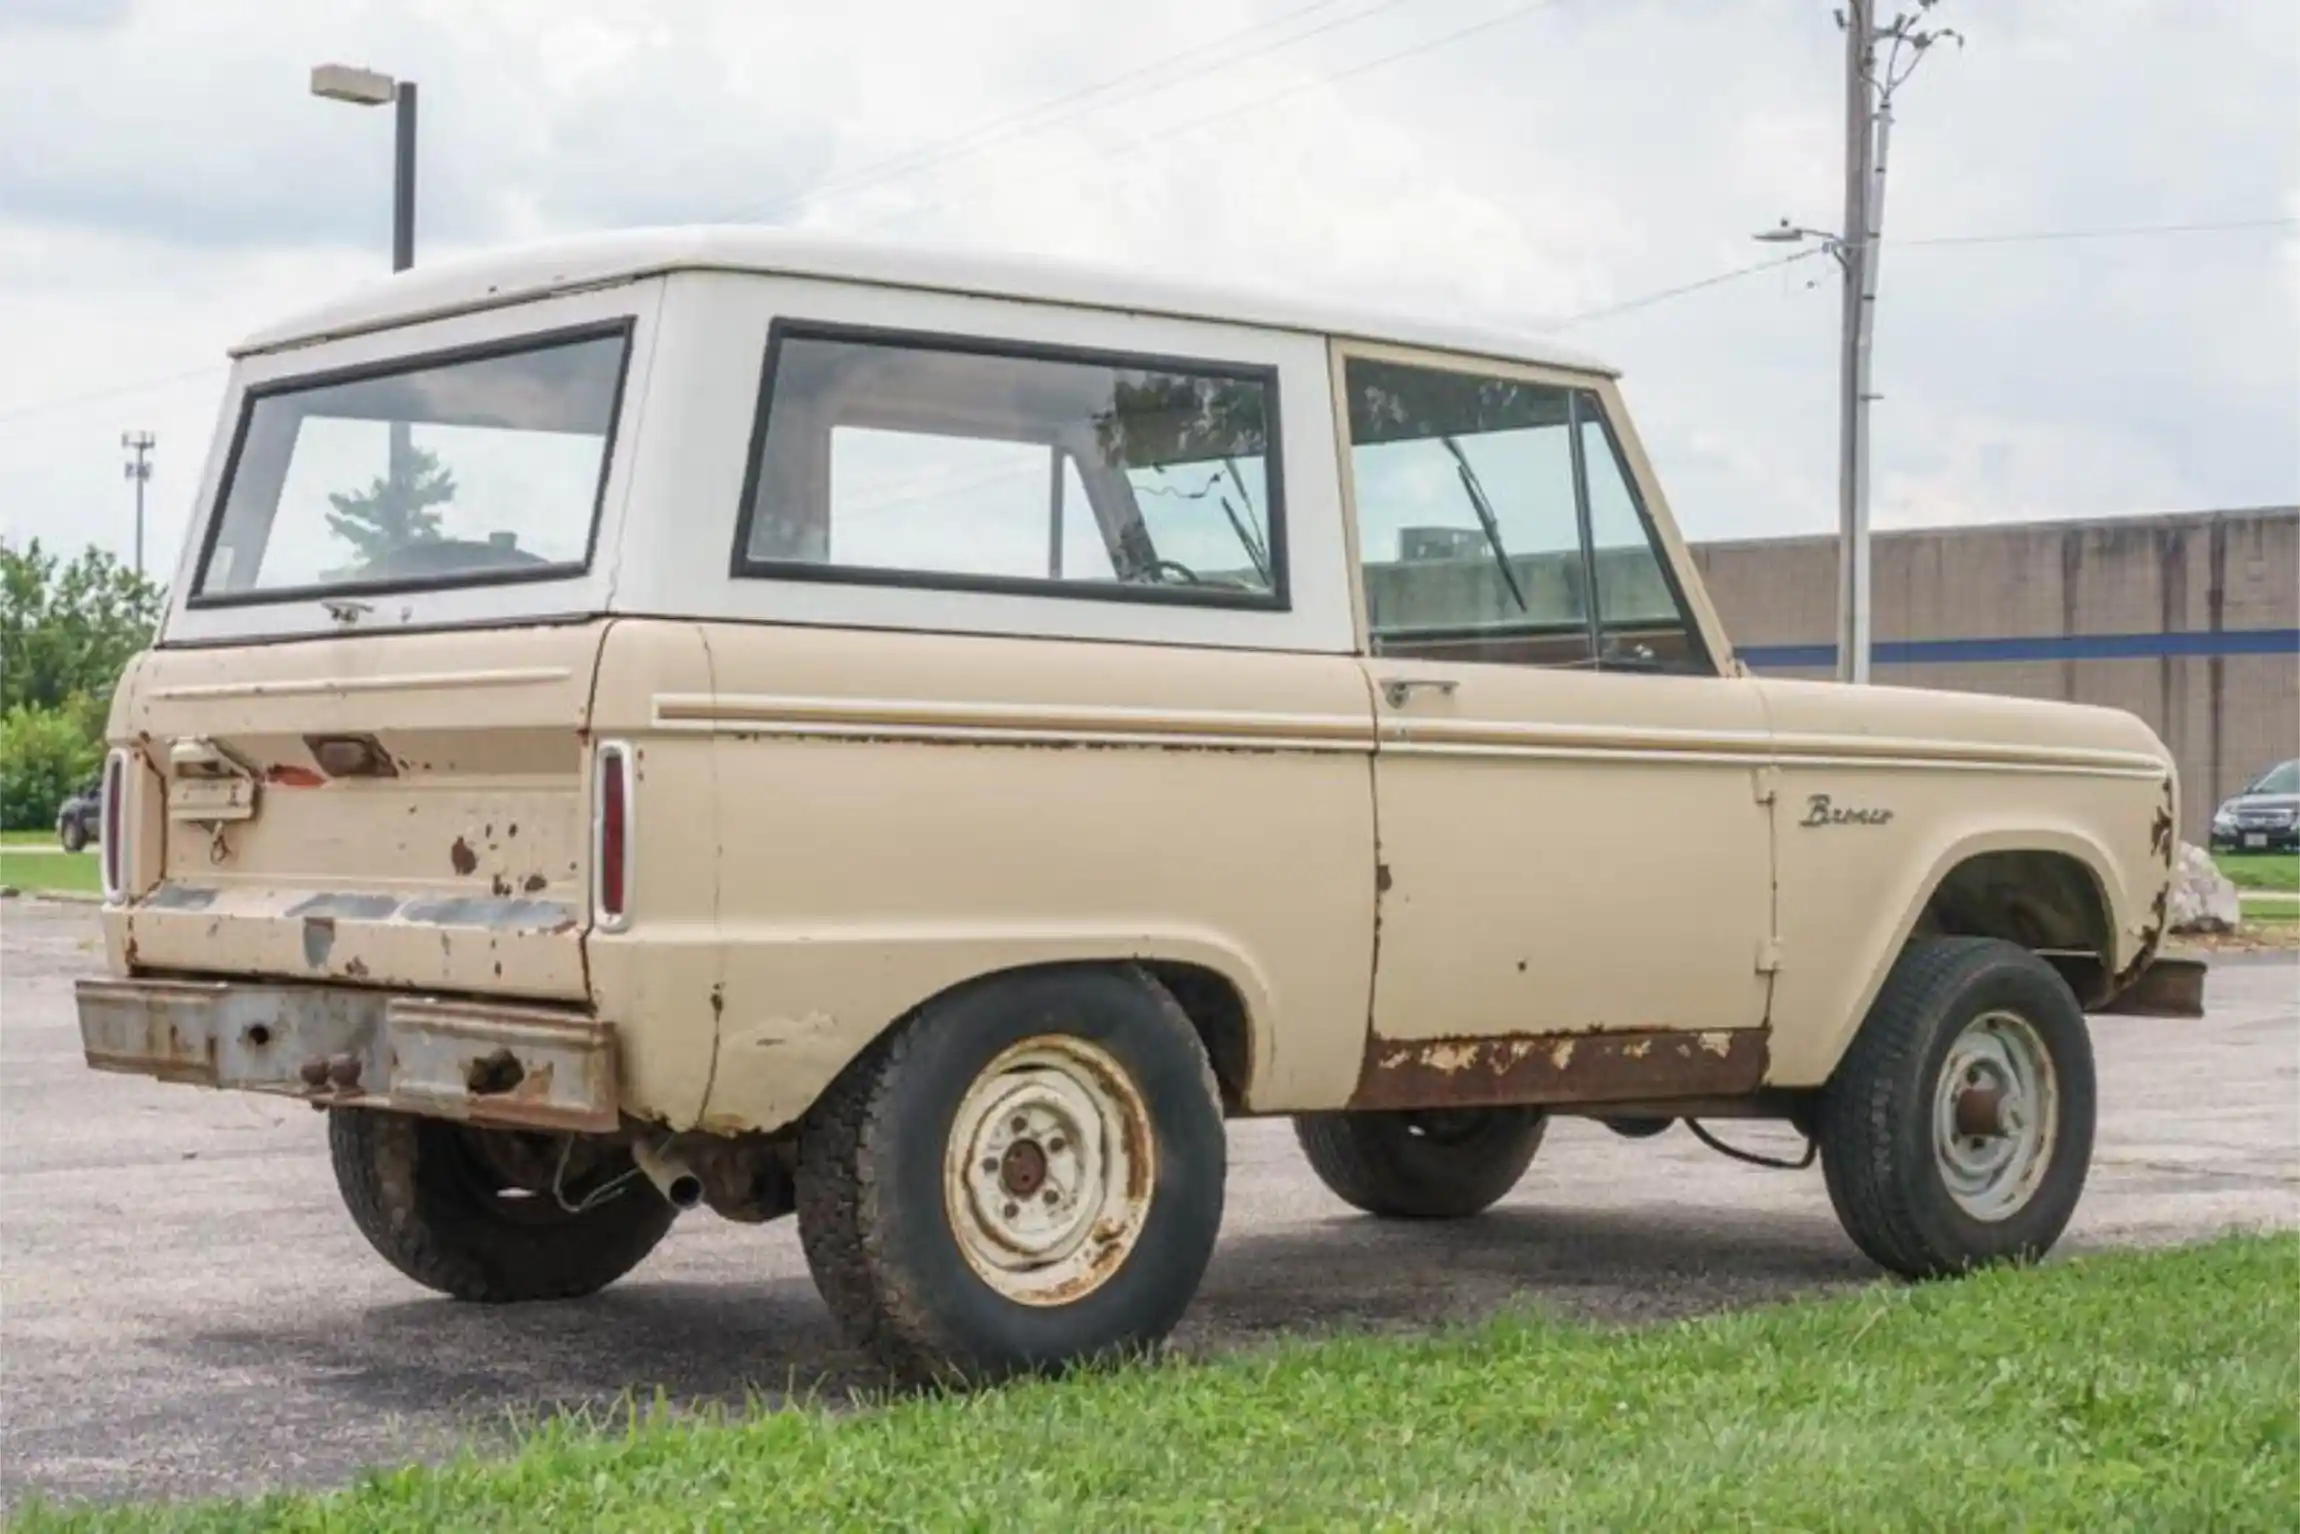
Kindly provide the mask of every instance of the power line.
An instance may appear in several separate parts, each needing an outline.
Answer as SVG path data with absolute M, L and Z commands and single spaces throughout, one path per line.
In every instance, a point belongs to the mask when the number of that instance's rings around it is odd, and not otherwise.
M 766 219 L 797 210 L 818 199 L 849 193 L 962 157 L 991 145 L 1042 130 L 1078 116 L 1076 107 L 1093 102 L 1120 87 L 1224 49 L 1248 37 L 1282 27 L 1334 5 L 1341 0 L 1316 0 L 1311 4 L 1144 64 L 1121 74 L 979 124 L 959 134 L 830 177 L 808 188 L 766 204 L 753 205 L 724 216 L 725 222 Z M 1397 7 L 1404 0 L 1380 0 L 1370 7 L 1227 57 L 1185 78 L 1191 84 Z M 1140 100 L 1186 81 L 1168 80 L 1125 95 L 1121 100 Z
M 224 371 L 224 365 L 211 363 L 198 368 L 145 380 L 123 384 L 84 394 L 28 403 L 0 412 L 0 425 L 47 413 L 139 394 Z
M 1820 248 L 1813 248 L 1720 272 L 1698 280 L 1654 291 L 1612 304 L 1572 315 L 1556 322 L 1547 328 L 1559 330 L 1578 324 L 1643 308 L 1685 295 L 1768 271 L 1779 269 L 1825 253 Z
M 1529 0 L 1510 9 L 1456 30 L 1362 61 L 1345 69 L 1320 73 L 1281 91 L 1245 101 L 1227 110 L 1173 125 L 1081 157 L 1077 164 L 1094 164 L 1180 135 L 1198 132 L 1404 60 L 1462 41 L 1556 4 L 1559 0 Z M 943 199 L 931 198 L 905 209 L 906 214 L 940 206 Z
M 1879 242 L 1890 248 L 1983 246 L 2200 233 L 2237 232 L 2300 225 L 2300 216 L 2261 219 L 2019 232 L 2015 233 L 1925 237 Z M 1814 247 L 1765 261 L 1722 271 L 1697 280 L 1655 291 L 1560 319 L 1545 327 L 1553 331 L 1639 309 L 1826 254 L 1824 248 Z
M 1883 241 L 1888 247 L 1993 245 L 2061 241 L 2077 241 L 2146 236 L 2213 233 L 2300 226 L 2300 217 L 2283 217 L 2229 221 L 2120 226 L 1984 235 L 1942 236 Z

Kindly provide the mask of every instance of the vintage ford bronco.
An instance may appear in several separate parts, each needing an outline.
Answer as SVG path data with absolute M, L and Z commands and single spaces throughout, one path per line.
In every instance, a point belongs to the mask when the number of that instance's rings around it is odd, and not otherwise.
M 626 1274 L 694 1204 L 751 1223 L 795 1212 L 808 1261 L 838 1320 L 898 1376 L 986 1378 L 1154 1344 L 1188 1306 L 1221 1223 L 1227 1115 L 1292 1115 L 1308 1162 L 1341 1199 L 1381 1217 L 1466 1217 L 1513 1188 L 1557 1112 L 1645 1134 L 1678 1119 L 1776 1117 L 1804 1131 L 1852 1240 L 1886 1269 L 1921 1276 L 2042 1253 L 2065 1227 L 2088 1172 L 2096 1103 L 2085 1011 L 2189 1009 L 2201 977 L 2156 959 L 2175 837 L 2173 766 L 2147 727 L 2114 710 L 1750 677 L 1720 630 L 1608 369 L 1540 341 L 1056 268 L 705 229 L 614 235 L 415 271 L 255 337 L 240 350 L 163 633 L 118 687 L 100 812 L 109 971 L 77 994 L 93 1067 L 304 1099 L 325 1110 L 335 1172 L 357 1228 L 415 1282 L 476 1302 L 580 1296 Z

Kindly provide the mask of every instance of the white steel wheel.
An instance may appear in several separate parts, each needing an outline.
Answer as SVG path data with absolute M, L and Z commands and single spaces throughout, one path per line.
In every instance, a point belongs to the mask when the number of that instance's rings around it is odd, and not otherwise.
M 842 1330 L 905 1381 L 973 1384 L 1155 1349 L 1186 1310 L 1212 1251 L 1221 1218 L 1227 1156 L 1219 1085 L 1190 1019 L 1151 976 L 1127 966 L 1069 966 L 989 978 L 930 1001 L 852 1064 L 810 1110 L 802 1129 L 796 1184 L 800 1234 L 810 1270 Z
M 1958 1207 L 1975 1220 L 1998 1222 L 2026 1207 L 2049 1167 L 2057 1129 L 2058 1089 L 2052 1057 L 2032 1024 L 2015 1012 L 1994 1009 L 1973 1019 L 1950 1043 L 1937 1083 L 1932 1114 L 1934 1151 L 1945 1188 Z
M 1156 1148 L 1148 1105 L 1123 1066 L 1108 1052 L 1082 1038 L 1049 1034 L 1013 1044 L 988 1063 L 961 1100 L 946 1141 L 943 1176 L 946 1210 L 959 1250 L 970 1268 L 1000 1296 L 1025 1305 L 1067 1305 L 1092 1292 L 1123 1264 L 1146 1225 L 1156 1184 Z

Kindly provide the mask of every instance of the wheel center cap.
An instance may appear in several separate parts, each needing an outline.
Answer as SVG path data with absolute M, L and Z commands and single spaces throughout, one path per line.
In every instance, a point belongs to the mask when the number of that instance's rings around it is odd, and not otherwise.
M 1036 1193 L 1045 1183 L 1048 1171 L 1047 1153 L 1036 1140 L 1027 1138 L 1016 1141 L 1007 1148 L 1000 1162 L 1000 1182 L 1005 1191 L 1017 1197 L 1028 1197 Z

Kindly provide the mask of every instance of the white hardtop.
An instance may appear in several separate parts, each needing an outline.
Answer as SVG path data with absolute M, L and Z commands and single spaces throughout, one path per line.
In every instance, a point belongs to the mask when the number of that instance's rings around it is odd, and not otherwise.
M 867 242 L 752 226 L 700 226 L 619 231 L 560 239 L 422 265 L 270 326 L 234 348 L 234 356 L 287 349 L 378 329 L 679 271 L 722 271 L 816 278 L 1237 324 L 1446 351 L 1610 375 L 1616 370 L 1595 358 L 1524 333 L 1242 289 L 1231 289 L 1041 258 Z

